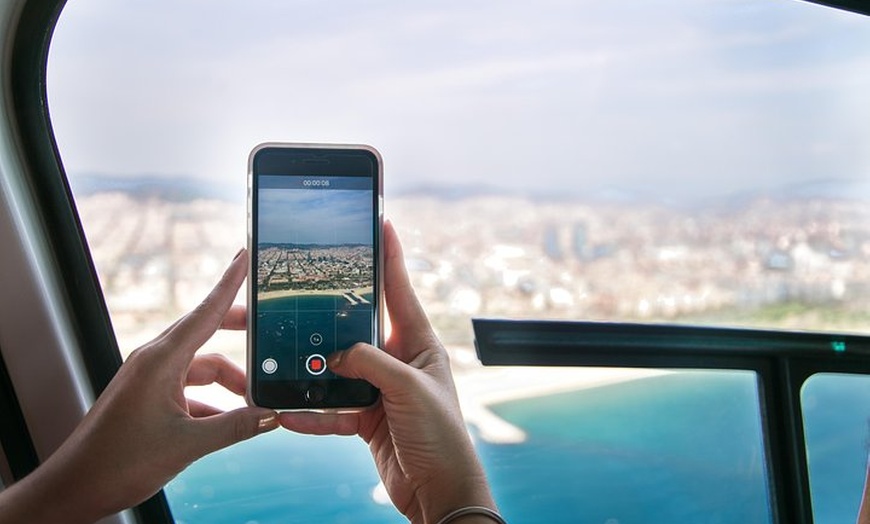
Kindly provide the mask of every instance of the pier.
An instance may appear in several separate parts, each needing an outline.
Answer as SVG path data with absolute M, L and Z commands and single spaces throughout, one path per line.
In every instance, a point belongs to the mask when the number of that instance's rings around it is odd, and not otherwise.
M 371 302 L 370 301 L 361 296 L 354 291 L 350 291 L 348 294 L 360 304 L 368 304 Z

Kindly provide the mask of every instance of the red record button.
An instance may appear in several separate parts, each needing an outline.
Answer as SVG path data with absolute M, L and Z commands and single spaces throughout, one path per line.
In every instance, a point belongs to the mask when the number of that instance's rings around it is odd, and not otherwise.
M 306 368 L 309 373 L 313 375 L 319 375 L 323 373 L 326 369 L 326 360 L 322 355 L 314 354 L 310 355 L 306 361 Z

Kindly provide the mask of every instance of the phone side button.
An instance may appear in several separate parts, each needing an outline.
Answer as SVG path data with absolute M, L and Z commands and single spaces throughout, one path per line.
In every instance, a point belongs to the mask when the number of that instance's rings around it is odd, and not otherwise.
M 305 398 L 307 402 L 314 404 L 319 403 L 323 401 L 325 396 L 325 390 L 320 386 L 312 386 L 306 390 L 305 394 Z

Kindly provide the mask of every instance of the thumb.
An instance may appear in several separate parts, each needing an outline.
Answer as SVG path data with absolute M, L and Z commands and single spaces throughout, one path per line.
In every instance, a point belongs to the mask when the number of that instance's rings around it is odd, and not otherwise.
M 204 455 L 277 428 L 279 425 L 276 411 L 268 409 L 253 407 L 245 407 L 194 420 L 197 430 L 197 440 L 200 451 L 198 455 Z
M 339 375 L 349 378 L 364 379 L 379 389 L 386 395 L 405 388 L 414 370 L 408 365 L 382 350 L 365 343 L 357 343 L 349 349 L 332 354 L 329 358 L 328 365 L 329 369 Z

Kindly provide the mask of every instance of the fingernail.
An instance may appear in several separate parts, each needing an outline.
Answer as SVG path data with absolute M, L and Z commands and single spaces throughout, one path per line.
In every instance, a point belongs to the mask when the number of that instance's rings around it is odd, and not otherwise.
M 344 351 L 339 351 L 334 353 L 328 357 L 328 367 L 334 368 L 339 366 L 344 355 Z
M 236 254 L 233 259 L 233 261 L 237 260 L 242 254 L 245 250 L 245 248 L 241 248 Z
M 277 413 L 273 412 L 271 413 L 260 417 L 258 421 L 258 432 L 262 433 L 263 432 L 271 430 L 277 428 L 278 422 Z

